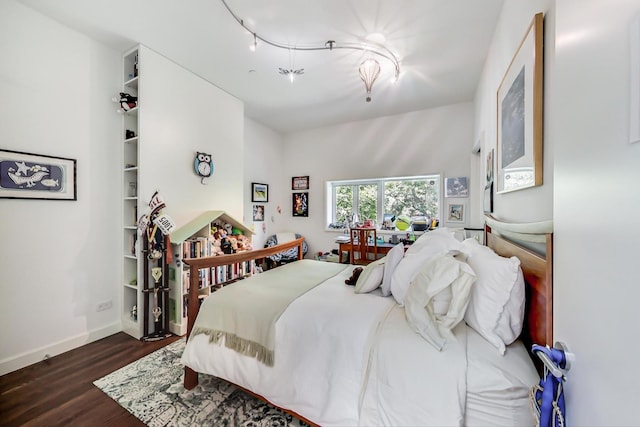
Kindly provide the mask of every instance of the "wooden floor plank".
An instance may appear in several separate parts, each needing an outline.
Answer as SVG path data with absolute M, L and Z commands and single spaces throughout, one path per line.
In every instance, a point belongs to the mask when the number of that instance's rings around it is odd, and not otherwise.
M 176 336 L 153 342 L 141 342 L 122 332 L 108 337 L 0 377 L 0 426 L 145 426 L 141 422 L 93 385 L 94 381 L 180 338 Z

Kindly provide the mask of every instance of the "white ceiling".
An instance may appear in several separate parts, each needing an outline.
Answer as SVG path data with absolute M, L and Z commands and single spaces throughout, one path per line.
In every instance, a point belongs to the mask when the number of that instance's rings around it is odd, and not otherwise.
M 328 39 L 341 43 L 362 43 L 370 33 L 381 33 L 385 38 L 384 46 L 398 56 L 401 71 L 398 83 L 392 83 L 393 67 L 389 61 L 378 57 L 383 71 L 373 87 L 371 103 L 365 102 L 365 87 L 358 74 L 358 66 L 365 57 L 363 52 L 340 49 L 307 52 L 276 48 L 262 43 L 254 53 L 248 49 L 254 38 L 238 24 L 220 0 L 17 0 L 22 3 L 120 51 L 140 43 L 169 58 L 243 101 L 246 115 L 275 130 L 284 133 L 322 126 L 395 114 L 472 100 L 502 5 L 503 0 L 226 0 L 229 6 L 244 24 L 266 39 L 282 44 L 302 46 L 323 46 Z M 279 68 L 305 70 L 293 83 L 278 72 Z

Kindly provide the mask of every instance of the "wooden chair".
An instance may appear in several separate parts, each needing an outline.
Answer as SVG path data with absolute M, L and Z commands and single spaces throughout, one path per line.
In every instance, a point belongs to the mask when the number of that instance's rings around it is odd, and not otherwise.
M 370 228 L 350 228 L 350 238 L 351 242 L 350 249 L 350 258 L 351 264 L 368 264 L 374 261 L 378 258 L 377 231 L 375 227 Z M 368 254 L 372 253 L 373 257 L 369 258 Z

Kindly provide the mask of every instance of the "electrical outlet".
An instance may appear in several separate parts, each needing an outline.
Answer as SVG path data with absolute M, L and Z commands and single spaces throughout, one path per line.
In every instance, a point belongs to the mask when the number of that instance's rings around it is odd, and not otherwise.
M 101 312 L 99 311 L 104 311 L 112 308 L 112 300 L 109 300 L 98 304 L 96 308 L 96 311 Z

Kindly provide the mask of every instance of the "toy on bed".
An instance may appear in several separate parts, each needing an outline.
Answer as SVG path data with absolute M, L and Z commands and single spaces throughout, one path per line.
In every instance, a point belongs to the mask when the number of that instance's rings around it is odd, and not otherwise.
M 356 267 L 349 278 L 345 280 L 345 284 L 352 286 L 355 286 L 361 273 L 362 273 L 363 269 L 362 267 Z

